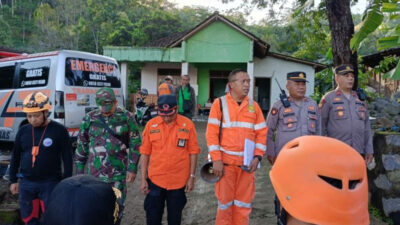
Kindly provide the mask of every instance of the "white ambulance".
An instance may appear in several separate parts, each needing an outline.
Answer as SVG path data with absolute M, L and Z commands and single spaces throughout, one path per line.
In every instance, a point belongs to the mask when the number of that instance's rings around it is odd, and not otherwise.
M 124 101 L 121 88 L 120 75 L 118 65 L 115 59 L 108 57 L 84 52 L 65 50 L 59 51 L 24 55 L 0 59 L 0 141 L 14 141 L 17 132 L 19 127 L 27 123 L 26 116 L 22 111 L 22 102 L 27 95 L 35 91 L 41 91 L 50 97 L 52 108 L 50 112 L 50 118 L 64 125 L 68 130 L 72 138 L 77 136 L 82 119 L 86 113 L 96 108 L 95 95 L 98 88 L 106 86 L 113 89 L 118 100 L 118 104 L 122 106 Z

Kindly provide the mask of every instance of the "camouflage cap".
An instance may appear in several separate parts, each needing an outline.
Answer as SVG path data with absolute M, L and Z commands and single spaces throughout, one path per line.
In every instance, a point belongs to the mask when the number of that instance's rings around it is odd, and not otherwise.
M 96 103 L 100 106 L 104 105 L 106 103 L 112 101 L 113 103 L 116 99 L 114 92 L 111 88 L 107 87 L 103 87 L 103 88 L 98 89 L 96 93 Z

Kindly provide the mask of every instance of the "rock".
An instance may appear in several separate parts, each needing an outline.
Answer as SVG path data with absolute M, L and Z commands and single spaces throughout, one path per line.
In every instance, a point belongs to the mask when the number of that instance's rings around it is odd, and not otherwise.
M 397 92 L 393 94 L 392 97 L 393 100 L 396 101 L 399 99 L 400 99 L 400 92 Z
M 376 98 L 374 102 L 375 110 L 378 112 L 383 112 L 383 110 L 384 110 L 386 106 L 390 104 L 390 100 L 389 100 L 385 98 L 377 98 L 377 100 Z
M 388 190 L 392 187 L 392 183 L 388 180 L 387 176 L 383 174 L 381 174 L 374 180 L 374 184 L 379 188 L 384 190 Z
M 393 198 L 385 199 L 387 198 L 382 198 L 383 208 L 383 210 L 386 216 L 390 216 L 388 215 L 394 212 L 400 211 L 400 198 Z
M 371 93 L 376 93 L 376 91 L 373 87 L 367 86 L 366 85 L 365 91 Z
M 398 115 L 400 112 L 400 107 L 399 103 L 395 102 L 393 102 L 391 103 L 386 105 L 386 106 L 383 110 L 383 112 L 385 112 L 391 115 Z
M 393 126 L 394 126 L 394 125 L 393 121 L 389 120 L 388 118 L 382 117 L 377 117 L 374 122 L 374 126 L 378 127 L 389 128 Z
M 383 165 L 386 171 L 400 170 L 400 156 L 396 154 L 397 155 L 390 155 L 384 154 L 383 153 L 382 158 Z
M 388 172 L 388 178 L 390 182 L 396 183 L 400 183 L 400 170 L 396 170 L 394 171 Z

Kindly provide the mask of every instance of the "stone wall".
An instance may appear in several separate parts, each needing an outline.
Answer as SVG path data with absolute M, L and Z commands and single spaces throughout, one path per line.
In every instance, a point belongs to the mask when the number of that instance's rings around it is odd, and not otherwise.
M 373 145 L 374 143 L 374 154 L 375 160 L 368 168 L 369 190 L 371 194 L 371 203 L 376 207 L 382 210 L 386 216 L 390 217 L 394 222 L 394 224 L 400 224 L 400 135 L 386 134 L 376 132 L 374 135 Z

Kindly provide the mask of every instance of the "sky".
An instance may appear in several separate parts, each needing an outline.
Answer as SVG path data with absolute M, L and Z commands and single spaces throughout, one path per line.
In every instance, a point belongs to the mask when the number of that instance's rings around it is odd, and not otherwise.
M 240 5 L 241 0 L 234 0 L 228 3 L 222 3 L 222 0 L 168 0 L 169 2 L 177 4 L 178 7 L 190 6 L 192 7 L 201 6 L 206 7 L 210 7 L 214 8 L 219 11 L 223 14 L 228 10 L 238 8 Z M 259 9 L 254 7 L 251 11 L 248 21 L 252 24 L 256 23 L 264 18 L 268 15 L 268 9 Z M 367 6 L 368 0 L 359 0 L 357 4 L 351 8 L 352 12 L 362 14 Z M 282 11 L 287 14 L 289 13 L 289 10 L 284 8 L 274 8 L 274 11 Z M 293 0 L 286 0 L 289 9 L 290 4 L 293 4 Z M 315 0 L 316 5 L 322 0 Z M 266 3 L 269 0 L 265 0 Z

